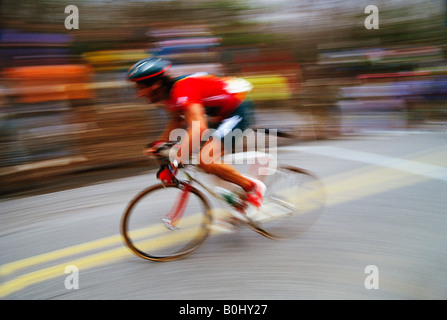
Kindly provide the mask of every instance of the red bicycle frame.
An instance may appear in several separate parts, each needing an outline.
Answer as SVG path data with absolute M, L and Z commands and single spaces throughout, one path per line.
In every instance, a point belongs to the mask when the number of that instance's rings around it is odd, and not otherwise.
M 165 216 L 162 220 L 168 228 L 172 230 L 175 229 L 178 222 L 180 220 L 184 213 L 189 196 L 191 188 L 192 187 L 188 184 L 183 184 L 183 188 L 176 201 L 170 210 Z

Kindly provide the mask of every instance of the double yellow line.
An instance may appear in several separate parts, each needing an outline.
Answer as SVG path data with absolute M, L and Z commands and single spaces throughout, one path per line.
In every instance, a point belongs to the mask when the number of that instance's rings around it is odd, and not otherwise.
M 118 248 L 114 248 L 66 262 L 21 275 L 0 285 L 0 299 L 31 285 L 64 275 L 66 265 L 76 265 L 79 270 L 85 270 L 116 261 L 125 257 L 133 255 L 128 248 L 122 245 L 122 235 L 115 235 L 90 242 L 73 246 L 5 264 L 0 267 L 0 278 L 6 278 L 23 269 L 42 264 L 104 248 L 120 245 Z M 393 168 L 386 168 L 371 165 L 331 176 L 322 180 L 327 195 L 326 206 L 332 206 L 344 203 L 360 198 L 428 180 L 429 176 L 423 174 L 419 175 Z M 419 157 L 416 161 L 437 163 L 439 159 L 447 159 L 446 148 L 436 148 L 435 153 Z M 166 241 L 166 237 L 156 238 L 157 246 L 162 246 Z M 149 231 L 153 234 L 160 232 L 154 225 Z M 136 232 L 146 232 L 149 230 L 140 230 Z
M 12 293 L 25 288 L 30 285 L 57 277 L 62 275 L 67 265 L 74 265 L 80 270 L 88 269 L 118 260 L 130 254 L 130 250 L 127 247 L 121 246 L 118 248 L 111 249 L 67 262 L 25 274 L 5 283 L 0 286 L 0 297 L 2 298 Z M 32 257 L 5 264 L 0 267 L 0 277 L 5 277 L 22 269 L 36 265 L 91 251 L 116 245 L 123 243 L 122 235 L 116 235 L 94 241 L 61 249 Z M 190 230 L 186 229 L 179 233 L 175 233 L 175 237 L 164 235 L 156 237 L 140 242 L 139 246 L 149 246 L 152 248 L 159 248 L 184 241 L 189 236 L 196 234 Z M 149 236 L 155 236 L 161 233 L 167 229 L 161 224 L 132 231 L 132 239 L 137 239 Z M 183 226 L 193 225 L 199 215 L 194 215 L 182 220 Z

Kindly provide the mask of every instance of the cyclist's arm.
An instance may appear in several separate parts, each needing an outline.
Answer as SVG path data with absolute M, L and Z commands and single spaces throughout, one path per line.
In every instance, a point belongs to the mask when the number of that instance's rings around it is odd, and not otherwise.
M 175 129 L 184 127 L 185 123 L 184 119 L 177 115 L 171 115 L 168 123 L 165 127 L 165 128 L 156 141 L 154 141 L 151 145 L 144 149 L 143 150 L 143 154 L 148 155 L 153 155 L 153 154 L 158 148 L 159 147 L 158 143 L 161 143 L 169 141 L 169 138 L 171 131 Z
M 168 123 L 163 131 L 160 135 L 158 139 L 160 141 L 169 141 L 169 138 L 171 131 L 175 129 L 184 127 L 186 121 L 179 116 L 177 115 L 171 115 L 170 119 Z
M 187 126 L 187 137 L 183 137 L 180 144 L 180 149 L 177 155 L 177 160 L 185 163 L 189 158 L 194 150 L 192 150 L 193 145 L 193 141 L 198 142 L 199 145 L 194 145 L 194 147 L 200 147 L 201 136 L 203 132 L 207 130 L 208 128 L 205 112 L 203 105 L 198 103 L 193 103 L 187 107 L 184 113 Z M 182 150 L 188 150 L 189 153 L 182 152 Z

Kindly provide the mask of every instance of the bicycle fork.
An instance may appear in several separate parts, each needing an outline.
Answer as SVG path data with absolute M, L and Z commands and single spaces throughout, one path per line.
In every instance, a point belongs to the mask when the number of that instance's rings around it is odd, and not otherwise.
M 177 224 L 183 215 L 186 207 L 190 192 L 191 188 L 188 184 L 183 184 L 184 188 L 182 189 L 175 202 L 168 213 L 161 219 L 165 225 L 169 230 L 173 230 L 177 229 Z

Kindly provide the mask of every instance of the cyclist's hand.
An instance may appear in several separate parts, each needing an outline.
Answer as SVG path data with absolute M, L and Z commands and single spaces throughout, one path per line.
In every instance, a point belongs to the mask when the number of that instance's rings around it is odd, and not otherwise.
M 169 162 L 168 164 L 164 165 L 162 165 L 156 175 L 159 180 L 164 184 L 168 184 L 173 183 L 176 181 L 175 175 L 177 174 L 178 168 L 177 163 Z
M 156 149 L 152 148 L 144 148 L 146 149 L 142 149 L 144 150 L 142 151 L 144 155 L 149 156 L 154 156 L 155 154 Z
M 157 154 L 159 149 L 165 145 L 166 143 L 165 141 L 159 140 L 157 141 L 155 141 L 147 145 L 146 148 L 143 149 L 143 154 L 149 156 L 153 156 Z

